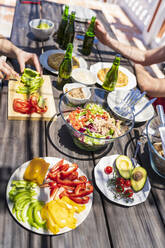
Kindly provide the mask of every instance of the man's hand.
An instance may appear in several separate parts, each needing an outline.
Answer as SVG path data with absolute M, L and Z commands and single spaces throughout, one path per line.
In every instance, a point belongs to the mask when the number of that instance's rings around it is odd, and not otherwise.
M 39 62 L 37 55 L 33 53 L 29 53 L 24 51 L 20 49 L 19 49 L 16 54 L 16 58 L 20 66 L 20 70 L 22 74 L 25 68 L 25 64 L 29 64 L 35 66 L 36 70 L 42 75 L 42 69 Z
M 95 31 L 94 29 L 96 37 L 100 40 L 99 41 L 105 45 L 107 45 L 109 41 L 109 37 L 110 38 L 107 32 L 102 24 L 99 20 L 96 20 L 95 23 Z
M 16 77 L 17 78 L 19 76 L 6 62 L 1 59 L 0 60 L 0 79 L 3 79 L 4 78 L 8 80 L 10 78 Z

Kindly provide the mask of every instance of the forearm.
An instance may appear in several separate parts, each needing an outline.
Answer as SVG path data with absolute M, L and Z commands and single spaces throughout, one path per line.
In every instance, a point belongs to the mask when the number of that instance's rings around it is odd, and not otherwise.
M 135 67 L 137 79 L 138 85 L 141 90 L 142 91 L 146 91 L 149 96 L 156 97 L 165 97 L 165 79 L 154 78 L 145 70 L 143 66 L 136 64 Z
M 8 40 L 4 37 L 1 34 L 0 36 L 0 54 L 2 54 L 8 57 L 12 58 L 16 58 L 20 50 L 19 48 L 18 48 Z
M 108 34 L 106 40 L 106 45 L 111 48 L 117 52 L 121 54 L 125 57 L 132 60 L 132 61 L 136 63 L 145 64 L 145 51 L 143 51 L 135 47 L 124 45 L 126 44 L 121 43 L 118 41 L 114 39 L 112 39 Z

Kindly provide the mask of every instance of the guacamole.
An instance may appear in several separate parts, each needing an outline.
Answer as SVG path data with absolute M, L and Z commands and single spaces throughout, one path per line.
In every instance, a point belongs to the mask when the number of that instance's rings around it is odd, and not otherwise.
M 50 28 L 49 24 L 43 22 L 41 23 L 40 24 L 35 27 L 41 29 L 46 29 Z

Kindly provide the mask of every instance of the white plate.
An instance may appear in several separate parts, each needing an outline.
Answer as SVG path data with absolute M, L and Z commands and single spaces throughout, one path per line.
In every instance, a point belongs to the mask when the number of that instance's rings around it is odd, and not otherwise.
M 117 87 L 116 86 L 115 91 L 128 90 L 136 87 L 137 84 L 135 75 L 129 71 L 129 70 L 122 66 L 119 66 L 119 70 L 124 73 L 128 76 L 128 84 L 125 86 L 121 87 Z M 111 68 L 112 64 L 112 63 L 103 62 L 100 62 L 96 63 L 90 66 L 90 70 L 96 74 L 97 77 L 97 74 L 100 69 L 107 68 Z M 103 82 L 99 80 L 98 76 L 97 79 L 97 83 L 101 85 L 103 84 Z
M 70 5 L 69 8 L 69 16 L 73 10 L 74 11 L 76 12 L 75 19 L 75 20 L 83 22 L 86 22 L 92 18 L 92 16 L 96 16 L 96 14 L 93 10 L 79 6 Z M 65 8 L 65 5 L 63 5 L 63 12 Z
M 7 186 L 6 193 L 6 198 L 8 206 L 9 209 L 11 214 L 14 218 L 20 224 L 25 228 L 38 234 L 54 235 L 56 235 L 51 232 L 46 230 L 41 229 L 43 228 L 37 229 L 35 228 L 30 226 L 28 223 L 28 222 L 23 223 L 18 221 L 15 215 L 13 215 L 12 210 L 13 206 L 13 202 L 10 201 L 8 196 L 11 189 L 11 184 L 13 180 L 22 180 L 26 168 L 30 162 L 31 161 L 27 161 L 14 171 L 14 172 L 10 178 Z M 85 220 L 89 213 L 92 206 L 93 194 L 90 194 L 90 199 L 88 203 L 84 205 L 86 206 L 85 210 L 78 214 L 76 212 L 74 216 L 75 218 L 76 216 L 77 222 L 76 228 L 78 226 Z M 48 188 L 41 188 L 37 187 L 36 190 L 36 191 L 38 194 L 39 195 L 35 196 L 39 200 L 47 202 L 50 201 L 50 196 L 49 198 L 50 192 Z M 49 163 L 50 163 L 49 169 L 61 159 L 54 157 L 44 157 L 45 161 Z M 71 229 L 67 227 L 64 228 L 62 228 L 59 230 L 61 231 L 56 234 L 61 234 L 69 231 L 74 229 Z M 87 176 L 79 169 L 78 170 L 79 176 L 83 176 L 83 175 Z M 67 163 L 71 164 L 71 163 L 65 160 L 64 162 Z
M 68 97 L 69 102 L 70 102 L 75 105 L 79 105 L 83 104 L 87 102 L 91 96 L 91 92 L 89 88 L 82 84 L 78 83 L 68 83 L 70 84 L 65 84 L 63 88 L 63 92 L 66 93 L 71 90 L 75 88 L 82 88 L 85 98 L 81 99 L 72 97 L 68 94 L 66 94 L 67 99 Z
M 65 54 L 66 51 L 59 49 L 57 50 L 50 50 L 46 51 L 42 54 L 41 54 L 39 59 L 42 66 L 49 71 L 53 73 L 58 74 L 58 71 L 57 71 L 48 65 L 48 57 L 52 54 L 61 53 Z M 76 54 L 73 53 L 73 57 L 74 55 L 78 60 L 80 64 L 80 68 L 87 68 L 87 64 L 85 60 L 81 57 L 76 55 Z
M 113 173 L 112 173 L 109 175 L 107 175 L 104 171 L 105 167 L 109 165 L 110 166 L 114 167 L 115 162 L 116 158 L 120 155 L 117 154 L 116 155 L 106 156 L 108 157 L 103 157 L 96 166 L 94 170 L 95 181 L 97 186 L 104 195 L 110 200 L 118 204 L 126 206 L 133 206 L 141 203 L 145 201 L 147 198 L 149 194 L 151 187 L 148 177 L 147 178 L 144 188 L 140 191 L 136 193 L 134 193 L 134 201 L 132 202 L 126 202 L 125 199 L 115 199 L 114 196 L 113 192 L 107 186 L 107 181 L 113 177 Z
M 115 114 L 116 113 L 118 113 L 115 111 L 115 107 L 122 103 L 123 98 L 128 94 L 128 91 L 113 91 L 108 94 L 107 101 L 109 106 Z M 155 112 L 153 106 L 151 105 L 150 104 L 147 108 L 138 115 L 135 118 L 135 122 L 140 123 L 140 122 L 144 122 L 149 120 L 153 117 Z M 147 97 L 144 96 L 135 106 L 135 109 L 134 114 L 135 114 L 140 110 L 142 109 L 145 104 L 149 101 Z

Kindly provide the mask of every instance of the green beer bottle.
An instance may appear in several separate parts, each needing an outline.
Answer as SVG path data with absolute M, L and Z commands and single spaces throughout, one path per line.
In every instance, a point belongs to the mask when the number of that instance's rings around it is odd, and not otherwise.
M 64 34 L 66 27 L 68 23 L 68 15 L 69 7 L 67 4 L 65 7 L 64 13 L 63 11 L 62 19 L 59 26 L 57 33 L 57 43 L 60 45 L 62 45 L 63 41 Z
M 75 13 L 76 12 L 72 11 L 69 19 L 69 22 L 66 27 L 64 34 L 63 42 L 62 47 L 62 49 L 66 50 L 68 43 L 73 43 L 74 38 L 75 34 L 75 27 L 74 23 L 75 19 Z
M 122 57 L 118 54 L 117 56 L 116 54 L 115 60 L 114 58 L 113 64 L 109 71 L 107 73 L 104 80 L 102 87 L 107 90 L 109 91 L 113 91 L 115 88 L 117 82 L 118 76 L 118 71 L 120 63 L 120 57 Z
M 57 86 L 59 90 L 60 88 L 62 91 L 64 84 L 65 86 L 65 84 L 70 82 L 70 78 L 72 70 L 72 58 L 73 44 L 71 43 L 69 43 L 67 47 L 67 49 L 63 60 L 60 65 L 59 70 Z
M 93 16 L 91 19 L 91 22 L 88 28 L 86 33 L 85 34 L 83 45 L 82 52 L 85 55 L 89 55 L 91 52 L 94 40 L 95 35 L 94 32 L 94 28 L 96 17 Z

